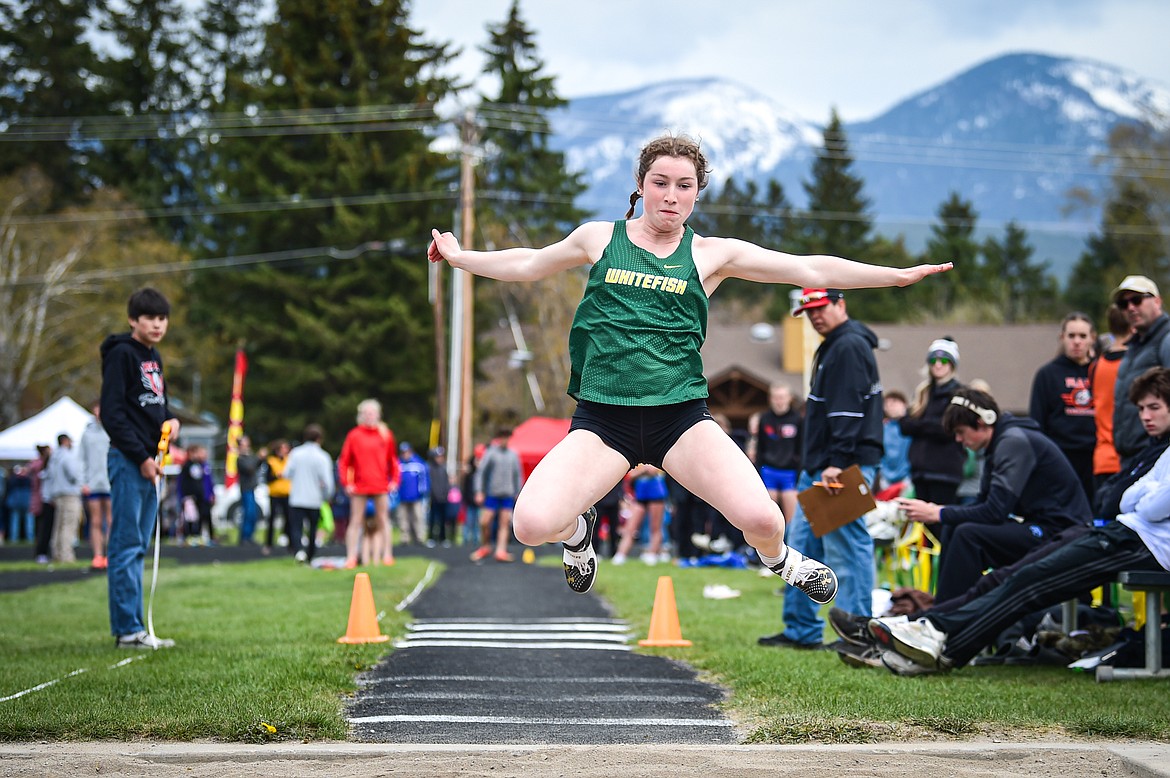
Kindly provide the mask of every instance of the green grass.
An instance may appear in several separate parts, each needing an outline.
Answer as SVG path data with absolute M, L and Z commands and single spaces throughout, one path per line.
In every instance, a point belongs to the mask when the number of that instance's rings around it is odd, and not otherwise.
M 652 649 L 655 653 L 687 661 L 711 680 L 731 690 L 725 706 L 753 743 L 861 743 L 900 739 L 964 739 L 1011 731 L 1022 737 L 1058 734 L 1073 738 L 1170 740 L 1170 687 L 1164 679 L 1097 684 L 1093 676 L 1058 667 L 969 667 L 947 674 L 904 679 L 879 669 L 846 667 L 833 652 L 810 652 L 756 646 L 756 638 L 781 630 L 782 598 L 773 595 L 780 579 L 759 577 L 756 571 L 648 567 L 633 563 L 620 567 L 602 564 L 597 591 L 614 605 L 616 613 L 630 621 L 638 637 L 646 636 L 659 575 L 668 574 L 673 580 L 683 637 L 694 642 L 690 648 Z M 703 586 L 721 582 L 741 591 L 743 596 L 728 600 L 703 599 Z M 836 638 L 829 630 L 826 641 Z
M 105 581 L 98 577 L 0 595 L 0 698 L 59 677 L 55 685 L 0 704 L 0 741 L 151 738 L 181 740 L 213 738 L 234 741 L 345 739 L 344 703 L 356 691 L 355 677 L 391 650 L 388 643 L 352 647 L 335 643 L 346 627 L 354 576 L 306 569 L 283 558 L 245 563 L 197 566 L 164 563 L 155 610 L 156 631 L 179 642 L 176 651 L 116 652 L 108 633 Z M 683 636 L 695 643 L 688 649 L 642 649 L 691 663 L 704 677 L 729 689 L 724 706 L 752 743 L 862 743 L 914 739 L 958 739 L 983 737 L 1170 740 L 1170 689 L 1165 681 L 1128 681 L 1097 685 L 1091 676 L 1057 668 L 970 667 L 945 675 L 905 679 L 880 670 L 847 668 L 834 654 L 757 647 L 756 637 L 780 630 L 781 599 L 772 593 L 781 582 L 749 571 L 647 567 L 635 562 L 619 567 L 603 563 L 597 590 L 642 638 L 647 632 L 659 575 L 673 578 Z M 400 556 L 397 566 L 369 570 L 383 633 L 400 636 L 409 615 L 393 608 L 424 577 L 427 560 Z M 743 592 L 736 600 L 705 600 L 701 590 L 708 583 L 723 583 Z M 129 657 L 135 660 L 115 669 L 110 666 Z
M 315 571 L 280 559 L 248 563 L 183 566 L 163 562 L 154 613 L 157 633 L 177 640 L 178 649 L 153 652 L 114 651 L 109 631 L 105 579 L 98 577 L 0 595 L 0 658 L 0 698 L 82 669 L 86 670 L 45 689 L 0 703 L 0 740 L 138 738 L 186 739 L 213 738 L 240 741 L 275 739 L 343 739 L 347 731 L 343 716 L 344 696 L 354 693 L 356 672 L 368 668 L 389 650 L 388 643 L 352 646 L 335 642 L 345 633 L 353 587 L 352 574 Z M 426 560 L 404 559 L 391 568 L 376 567 L 369 569 L 377 610 L 386 612 L 381 625 L 384 634 L 400 634 L 408 615 L 393 608 L 424 577 Z M 111 666 L 130 657 L 135 660 L 119 668 Z

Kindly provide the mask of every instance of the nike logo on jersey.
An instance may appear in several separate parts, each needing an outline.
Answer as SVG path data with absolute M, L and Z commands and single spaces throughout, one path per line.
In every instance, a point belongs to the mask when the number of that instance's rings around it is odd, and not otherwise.
M 680 265 L 664 265 L 665 270 L 666 269 L 675 269 L 683 267 Z

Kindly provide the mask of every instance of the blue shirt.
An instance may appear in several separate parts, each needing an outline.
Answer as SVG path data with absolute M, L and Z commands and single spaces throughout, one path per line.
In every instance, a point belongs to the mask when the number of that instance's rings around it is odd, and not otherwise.
M 883 427 L 883 435 L 884 453 L 880 463 L 881 475 L 886 482 L 891 484 L 907 479 L 910 474 L 909 449 L 912 441 L 911 437 L 903 434 L 898 423 L 887 420 Z

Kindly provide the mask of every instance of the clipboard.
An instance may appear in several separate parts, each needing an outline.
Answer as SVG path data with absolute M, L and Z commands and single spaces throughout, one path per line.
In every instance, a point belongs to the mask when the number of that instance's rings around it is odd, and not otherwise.
M 859 518 L 876 507 L 876 501 L 858 466 L 854 464 L 842 471 L 838 479 L 844 487 L 834 493 L 820 486 L 813 486 L 798 493 L 797 497 L 815 537 L 820 538 L 832 531 Z

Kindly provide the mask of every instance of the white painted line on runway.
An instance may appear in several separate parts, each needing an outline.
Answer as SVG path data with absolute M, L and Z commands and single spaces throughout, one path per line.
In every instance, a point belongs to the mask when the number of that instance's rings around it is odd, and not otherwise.
M 406 675 L 375 679 L 367 682 L 359 682 L 359 686 L 372 687 L 389 683 L 412 682 L 431 682 L 436 681 L 465 683 L 470 682 L 517 684 L 525 684 L 545 682 L 553 682 L 572 683 L 576 681 L 585 682 L 595 682 L 599 680 L 612 680 L 628 686 L 643 684 L 694 684 L 695 680 L 688 678 L 673 678 L 645 677 L 602 679 L 592 676 L 581 677 L 565 676 L 493 676 L 471 675 L 428 675 Z
M 599 642 L 614 642 L 623 643 L 634 637 L 632 633 L 615 634 L 603 633 L 556 632 L 546 633 L 516 633 L 509 631 L 478 631 L 468 632 L 428 631 L 420 633 L 413 633 L 405 639 L 409 641 L 424 640 L 502 640 L 522 642 L 560 640 L 565 641 L 581 640 Z
M 469 693 L 465 691 L 439 692 L 407 692 L 397 691 L 386 693 L 363 694 L 361 702 L 380 700 L 413 700 L 417 701 L 434 700 L 489 700 L 501 702 L 554 702 L 561 703 L 584 702 L 592 703 L 611 702 L 651 702 L 668 704 L 675 703 L 706 703 L 711 702 L 710 698 L 696 695 L 653 695 L 619 694 L 567 695 L 559 692 L 564 689 L 564 685 L 557 685 L 555 696 L 518 695 L 478 693 Z
M 62 680 L 87 672 L 87 668 L 81 668 L 71 672 L 60 678 L 48 681 L 5 697 L 0 698 L 0 702 L 6 702 L 52 686 L 58 683 Z
M 437 565 L 431 561 L 423 577 L 412 591 L 401 602 L 396 605 L 396 611 L 400 612 L 409 607 L 422 592 L 433 576 Z
M 437 621 L 424 623 L 416 622 L 407 625 L 407 629 L 413 632 L 452 631 L 503 630 L 522 632 L 529 631 L 533 632 L 550 631 L 615 632 L 629 632 L 629 624 L 622 622 L 594 623 L 580 622 L 528 622 L 518 623 L 502 621 L 462 622 Z
M 524 642 L 516 642 L 481 640 L 451 640 L 407 639 L 393 642 L 394 647 L 401 649 L 427 647 L 471 648 L 506 648 L 551 650 L 566 649 L 632 651 L 629 645 L 618 643 L 599 643 L 582 641 Z
M 348 723 L 353 724 L 409 723 L 465 723 L 515 725 L 558 725 L 573 726 L 580 725 L 603 726 L 645 726 L 730 728 L 735 725 L 729 720 L 709 719 L 620 718 L 546 718 L 434 715 L 404 715 L 361 716 L 349 718 Z

